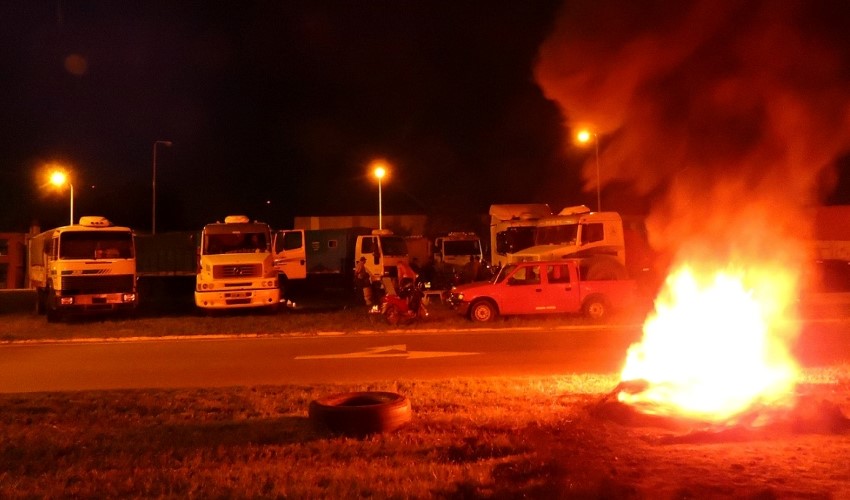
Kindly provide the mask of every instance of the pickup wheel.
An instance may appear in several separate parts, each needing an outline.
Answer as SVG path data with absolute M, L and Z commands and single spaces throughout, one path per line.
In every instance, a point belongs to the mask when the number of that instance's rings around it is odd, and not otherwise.
M 600 320 L 607 317 L 609 314 L 610 307 L 606 299 L 600 295 L 591 295 L 584 301 L 583 310 L 584 315 L 593 320 Z
M 488 300 L 483 300 L 483 299 L 475 302 L 470 306 L 469 317 L 472 321 L 481 322 L 488 322 L 492 321 L 498 317 L 498 311 L 495 305 Z

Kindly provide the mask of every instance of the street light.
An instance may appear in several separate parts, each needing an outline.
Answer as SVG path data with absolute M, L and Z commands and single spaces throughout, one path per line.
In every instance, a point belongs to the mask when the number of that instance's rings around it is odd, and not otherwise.
M 594 141 L 595 149 L 596 176 L 597 184 L 597 211 L 601 212 L 600 170 L 599 157 L 599 142 L 597 133 L 586 130 L 580 130 L 577 135 L 577 139 L 580 143 L 585 144 L 589 142 L 592 136 Z
M 172 147 L 172 141 L 158 140 L 153 143 L 153 165 L 152 172 L 153 170 L 152 179 L 152 235 L 155 234 L 156 228 L 156 176 L 157 154 L 157 145 L 163 145 L 167 147 Z
M 377 162 L 373 162 L 373 175 L 377 178 L 378 184 L 378 198 L 379 226 L 379 230 L 382 230 L 382 180 L 387 173 L 387 168 L 384 162 L 380 161 L 375 161 Z
M 70 189 L 70 225 L 73 225 L 74 221 L 74 189 L 69 177 L 64 171 L 57 170 L 50 173 L 50 181 L 54 186 L 60 187 L 67 183 Z

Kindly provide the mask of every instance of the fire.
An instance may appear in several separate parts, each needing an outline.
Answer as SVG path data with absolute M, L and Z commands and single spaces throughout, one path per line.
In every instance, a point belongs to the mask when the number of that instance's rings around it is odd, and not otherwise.
M 795 335 L 792 298 L 797 276 L 786 267 L 776 266 L 759 269 L 724 269 L 702 272 L 693 266 L 683 265 L 669 276 L 655 304 L 655 311 L 644 324 L 642 341 L 630 347 L 621 380 L 647 382 L 647 389 L 636 394 L 620 393 L 619 400 L 647 413 L 682 416 L 717 423 L 732 423 L 736 417 L 757 405 L 780 407 L 793 404 L 792 394 L 799 370 L 788 349 L 788 341 Z

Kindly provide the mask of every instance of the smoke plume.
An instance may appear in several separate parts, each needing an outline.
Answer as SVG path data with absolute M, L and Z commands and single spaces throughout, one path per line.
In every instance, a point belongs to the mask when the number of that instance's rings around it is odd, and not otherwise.
M 731 258 L 741 255 L 785 262 L 801 259 L 801 248 L 783 242 L 805 239 L 809 227 L 801 217 L 825 195 L 823 183 L 836 159 L 850 149 L 850 67 L 843 32 L 849 21 L 841 2 L 699 0 L 688 2 L 622 0 L 597 2 L 577 1 L 564 4 L 552 33 L 542 47 L 535 76 L 548 97 L 560 105 L 571 134 L 581 126 L 590 126 L 599 134 L 601 183 L 626 182 L 641 194 L 665 193 L 655 200 L 649 222 L 653 246 L 693 257 Z M 589 162 L 584 169 L 585 189 L 595 189 L 596 170 Z

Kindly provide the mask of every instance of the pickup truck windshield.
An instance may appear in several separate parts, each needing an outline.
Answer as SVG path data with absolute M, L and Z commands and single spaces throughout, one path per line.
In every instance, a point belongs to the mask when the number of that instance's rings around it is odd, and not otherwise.
M 507 276 L 513 273 L 517 266 L 516 264 L 509 264 L 504 266 L 495 278 L 493 282 L 496 283 L 500 283 L 505 280 L 506 276 Z

